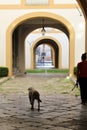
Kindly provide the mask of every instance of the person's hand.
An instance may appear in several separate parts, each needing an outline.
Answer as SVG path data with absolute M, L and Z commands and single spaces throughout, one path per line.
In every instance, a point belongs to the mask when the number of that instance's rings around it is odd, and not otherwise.
M 75 85 L 78 87 L 78 84 L 77 81 Z
M 78 82 L 76 80 L 75 86 L 78 87 Z

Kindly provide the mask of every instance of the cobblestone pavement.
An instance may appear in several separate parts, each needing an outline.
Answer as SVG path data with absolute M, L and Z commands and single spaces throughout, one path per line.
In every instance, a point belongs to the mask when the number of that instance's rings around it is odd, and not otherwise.
M 5 93 L 4 90 L 0 93 L 0 130 L 87 130 L 87 105 L 83 106 L 80 103 L 80 97 L 76 97 L 72 95 L 68 94 L 61 94 L 51 93 L 47 94 L 44 90 L 44 92 L 40 91 L 41 93 L 41 98 L 42 102 L 41 105 L 41 109 L 38 113 L 37 108 L 37 102 L 35 102 L 35 107 L 34 111 L 31 111 L 30 106 L 28 99 L 27 92 L 28 84 L 35 86 L 35 75 L 30 75 L 28 76 L 18 77 L 11 80 L 9 80 L 2 84 L 1 87 L 2 89 L 3 87 L 7 90 L 6 91 Z M 41 79 L 44 83 L 49 79 L 50 81 L 53 77 L 52 76 L 44 78 L 44 77 L 40 75 L 36 77 L 36 79 L 38 86 L 40 85 L 38 79 L 43 78 Z M 15 90 L 18 88 L 13 89 L 14 87 L 15 86 L 19 86 L 18 89 L 19 90 Z M 21 91 L 20 87 L 25 86 Z M 11 87 L 13 88 L 9 89 L 10 92 L 8 92 L 8 88 Z M 61 78 L 63 77 L 61 76 L 60 76 Z

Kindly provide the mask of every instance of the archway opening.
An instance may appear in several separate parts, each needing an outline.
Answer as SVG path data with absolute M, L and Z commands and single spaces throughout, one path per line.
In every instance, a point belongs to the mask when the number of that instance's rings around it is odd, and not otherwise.
M 10 38 L 13 32 L 14 34 L 15 30 L 19 30 L 18 31 L 18 36 L 17 34 L 18 38 L 18 66 L 19 70 L 17 71 L 24 72 L 25 70 L 25 54 L 24 50 L 25 52 L 24 42 L 27 35 L 34 30 L 42 27 L 42 19 L 45 19 L 45 27 L 50 27 L 61 30 L 66 34 L 69 39 L 70 43 L 70 47 L 68 48 L 70 48 L 69 53 L 70 51 L 69 55 L 70 54 L 69 56 L 71 57 L 72 54 L 74 55 L 74 32 L 71 26 L 66 26 L 69 24 L 68 21 L 67 21 L 61 17 L 58 17 L 57 15 L 48 13 L 48 17 L 46 13 L 46 16 L 45 13 L 40 13 L 39 17 L 38 18 L 38 13 L 35 13 L 35 17 L 33 12 L 31 15 L 25 15 L 26 18 L 22 19 L 22 22 L 21 20 L 20 22 L 21 18 L 19 18 L 19 22 L 18 23 L 18 19 L 15 25 L 15 29 L 13 27 L 8 30 L 7 39 L 8 37 L 7 43 L 8 43 L 10 47 L 9 50 L 7 46 L 7 67 L 8 65 L 10 72 L 9 70 L 9 75 L 12 75 L 12 62 L 13 64 L 12 60 L 14 59 L 12 57 L 13 53 L 12 55 L 8 52 L 12 45 L 13 40 L 14 39 Z M 73 57 L 72 62 L 70 57 L 69 59 L 70 61 L 69 60 L 70 73 L 72 73 L 73 69 L 74 62 L 74 58 Z M 56 61 L 56 66 L 58 66 L 58 64 Z M 9 33 L 11 33 L 10 36 L 9 38 Z M 12 53 L 12 50 L 9 51 Z M 10 57 L 9 61 L 8 58 L 8 57 Z M 8 39 L 12 39 L 12 41 L 10 40 Z M 14 31 L 12 30 L 14 29 Z M 71 29 L 71 33 L 70 31 Z M 58 58 L 58 55 L 57 56 Z M 56 59 L 56 56 L 55 57 Z
M 42 43 L 41 45 L 37 46 L 36 50 L 35 54 L 36 52 L 36 54 L 35 58 L 36 56 L 35 60 L 36 58 L 36 62 L 35 65 L 36 63 L 36 67 L 34 67 L 39 69 L 40 68 L 44 69 L 42 68 L 54 68 L 53 59 L 53 55 L 52 48 L 50 46 L 45 43 L 44 44 Z
M 46 37 L 42 39 L 37 42 L 34 47 L 33 52 L 34 56 L 33 54 L 33 57 L 35 57 L 34 54 L 35 55 L 34 52 L 37 52 L 35 51 L 37 48 L 38 46 L 40 50 L 41 49 L 42 49 L 39 55 L 40 55 L 40 59 L 42 63 L 42 67 L 55 68 L 59 68 L 60 64 L 59 66 L 59 62 L 61 65 L 60 61 L 61 63 L 60 57 L 61 59 L 61 55 L 59 53 L 59 47 L 57 43 L 53 40 L 49 38 L 46 38 Z M 35 58 L 35 62 L 37 59 Z M 61 52 L 61 47 L 60 50 Z M 36 64 L 35 67 L 36 69 Z

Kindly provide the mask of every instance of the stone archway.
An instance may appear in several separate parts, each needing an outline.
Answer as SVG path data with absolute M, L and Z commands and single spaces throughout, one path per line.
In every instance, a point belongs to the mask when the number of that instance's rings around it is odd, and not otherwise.
M 53 59 L 55 68 L 57 68 L 61 69 L 62 67 L 62 48 L 60 44 L 55 38 L 47 36 L 43 36 L 45 37 L 40 38 L 35 41 L 31 47 L 31 69 L 34 69 L 35 67 L 35 51 L 37 46 L 42 44 L 44 42 L 51 46 L 53 51 Z
M 6 36 L 7 40 L 6 38 L 6 64 L 9 69 L 9 76 L 13 75 L 12 74 L 12 35 L 15 28 L 26 20 L 28 20 L 34 18 L 45 17 L 53 19 L 61 23 L 62 23 L 63 27 L 64 25 L 66 29 L 67 29 L 69 38 L 69 43 L 70 41 L 69 48 L 69 75 L 71 76 L 73 75 L 74 59 L 74 53 L 75 41 L 75 37 L 74 30 L 70 23 L 65 19 L 61 16 L 51 13 L 45 12 L 39 12 L 37 13 L 38 12 L 34 13 L 26 14 L 16 19 L 8 28 Z M 27 35 L 29 32 L 26 33 L 26 34 Z M 30 31 L 32 31 L 31 29 Z

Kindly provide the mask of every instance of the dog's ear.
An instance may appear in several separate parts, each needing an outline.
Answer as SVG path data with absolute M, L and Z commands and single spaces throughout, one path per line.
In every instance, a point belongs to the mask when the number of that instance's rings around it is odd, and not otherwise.
M 35 89 L 32 87 L 30 87 L 29 86 L 28 91 L 33 90 Z

